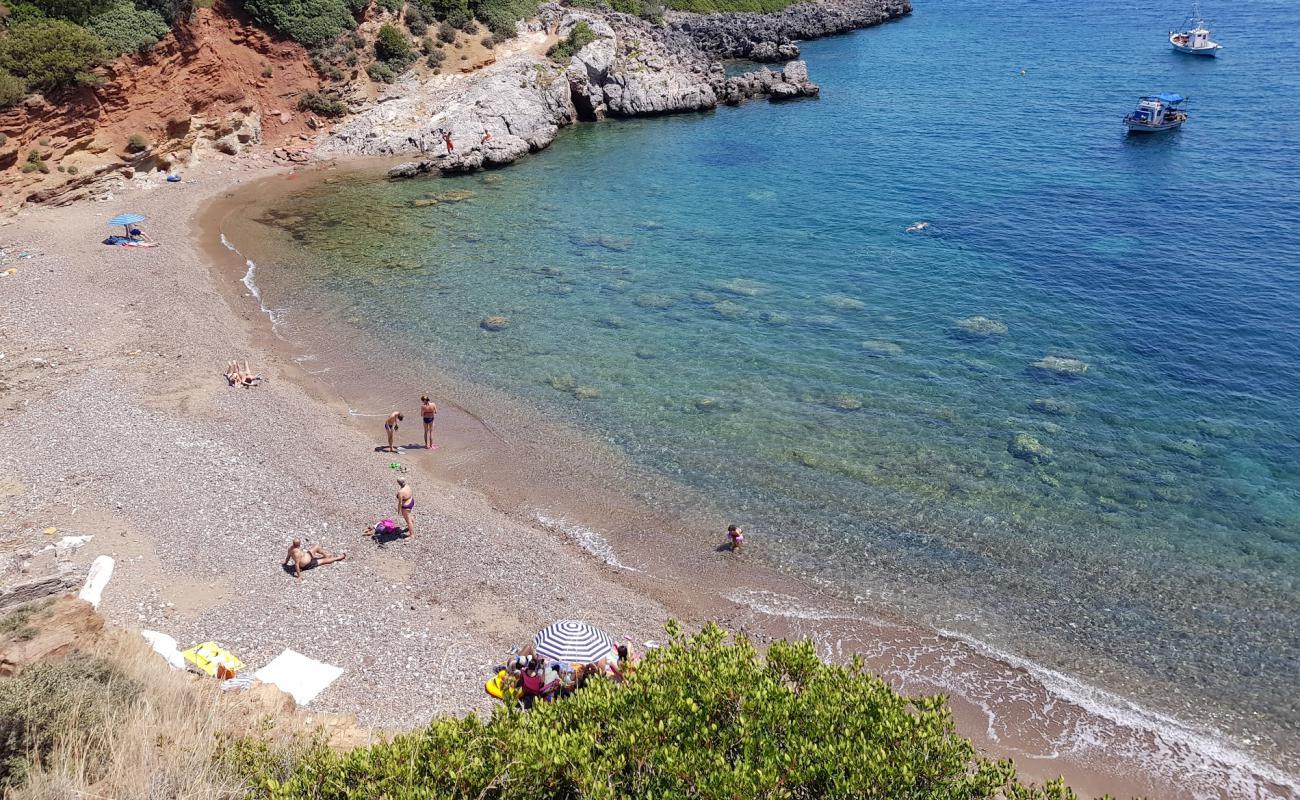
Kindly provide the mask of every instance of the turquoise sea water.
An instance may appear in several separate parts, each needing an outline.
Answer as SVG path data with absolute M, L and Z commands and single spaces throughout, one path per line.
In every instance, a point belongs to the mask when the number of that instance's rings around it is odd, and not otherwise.
M 407 352 L 539 405 L 613 440 L 639 462 L 706 492 L 745 523 L 756 550 L 776 562 L 942 626 L 961 630 L 1188 720 L 1208 721 L 1291 764 L 1300 745 L 1296 663 L 1300 663 L 1300 65 L 1300 5 L 1280 0 L 1204 7 L 1226 49 L 1217 61 L 1174 54 L 1164 36 L 1187 12 L 1179 3 L 928 0 L 906 21 L 803 46 L 821 100 L 571 128 L 547 151 L 494 174 L 398 183 L 355 177 L 300 193 L 262 219 L 290 231 L 301 250 L 257 275 L 268 304 L 288 309 L 325 307 Z M 1143 92 L 1182 92 L 1191 118 L 1182 131 L 1146 138 L 1125 136 L 1120 120 Z M 1087 373 L 1070 377 L 1032 366 L 1047 355 L 1086 362 Z M 974 337 L 956 324 L 978 314 L 1004 324 L 1006 332 Z M 505 331 L 482 330 L 485 315 L 509 316 Z M 414 208 L 411 201 L 451 191 L 439 204 Z

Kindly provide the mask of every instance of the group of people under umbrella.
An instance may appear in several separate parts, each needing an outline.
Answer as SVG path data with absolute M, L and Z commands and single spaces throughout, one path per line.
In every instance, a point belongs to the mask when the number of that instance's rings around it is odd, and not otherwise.
M 526 709 L 538 702 L 552 702 L 579 690 L 592 678 L 607 678 L 622 682 L 634 671 L 634 655 L 629 643 L 619 643 L 608 633 L 588 623 L 571 620 L 560 620 L 544 628 L 526 645 L 513 651 L 506 664 L 498 667 L 497 674 L 484 686 L 489 694 L 506 702 L 516 701 Z

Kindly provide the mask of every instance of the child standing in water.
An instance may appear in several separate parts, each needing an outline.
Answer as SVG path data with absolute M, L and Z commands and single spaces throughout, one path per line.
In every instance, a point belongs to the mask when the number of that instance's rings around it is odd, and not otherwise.
M 424 445 L 426 449 L 434 449 L 433 438 L 433 428 L 437 412 L 437 405 L 430 400 L 428 395 L 421 395 L 421 411 L 425 438 Z
M 727 534 L 732 552 L 740 552 L 744 542 L 743 529 L 733 524 L 728 526 Z

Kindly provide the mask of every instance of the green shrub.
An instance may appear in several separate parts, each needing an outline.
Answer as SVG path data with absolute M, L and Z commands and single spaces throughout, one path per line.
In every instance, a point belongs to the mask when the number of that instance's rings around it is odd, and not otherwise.
M 128 138 L 127 150 L 131 152 L 141 152 L 147 149 L 150 145 L 148 139 L 142 134 L 136 133 L 130 135 Z
M 397 78 L 397 73 L 389 66 L 383 62 L 376 62 L 369 65 L 366 70 L 369 77 L 376 82 L 390 84 L 395 82 Z
M 263 69 L 261 73 L 262 77 L 266 79 L 271 79 L 274 75 L 274 69 L 272 65 L 266 65 Z
M 844 666 L 823 664 L 811 643 L 774 642 L 764 659 L 744 637 L 728 645 L 725 632 L 711 625 L 693 638 L 673 634 L 667 646 L 651 651 L 625 685 L 596 678 L 570 698 L 523 712 L 497 708 L 491 717 L 437 718 L 426 729 L 344 754 L 316 745 L 287 776 L 265 774 L 270 767 L 254 768 L 248 781 L 268 788 L 272 798 L 413 800 L 417 798 L 702 798 L 908 798 L 912 800 L 1074 798 L 1060 783 L 1039 790 L 1017 784 L 1013 765 L 981 758 L 971 743 L 957 735 L 942 696 L 905 698 L 865 671 L 860 660 Z
M 497 39 L 507 39 L 516 36 L 516 21 L 531 18 L 537 14 L 538 6 L 537 0 L 480 0 L 473 7 L 475 16 L 485 24 Z
M 70 166 L 66 170 L 68 174 L 75 175 L 79 173 L 79 168 L 76 165 Z
M 598 37 L 586 21 L 580 20 L 576 24 L 568 36 L 563 40 L 555 44 L 548 52 L 548 56 L 559 61 L 564 61 L 568 59 L 587 45 L 595 41 Z
M 298 106 L 300 110 L 314 113 L 324 117 L 340 117 L 346 115 L 349 111 L 348 107 L 337 98 L 326 93 L 308 91 L 299 98 Z
M 449 22 L 445 21 L 439 25 L 438 36 L 439 40 L 445 43 L 453 43 L 457 35 L 457 28 Z
M 0 69 L 0 109 L 18 103 L 27 95 L 27 87 L 25 81 L 6 70 Z M 5 144 L 1 140 L 0 145 Z
M 344 0 L 243 0 L 245 10 L 259 23 L 283 34 L 308 47 L 318 47 L 332 40 L 342 33 L 356 27 L 353 12 Z
M 416 36 L 423 36 L 427 31 L 429 26 L 427 21 L 417 6 L 408 5 L 406 10 L 405 21 L 406 26 L 411 33 Z
M 480 44 L 487 49 L 492 49 L 496 43 L 494 36 L 492 34 L 488 34 L 480 40 Z
M 196 4 L 195 0 L 135 0 L 136 7 L 142 10 L 151 10 L 159 14 L 169 25 L 178 22 L 188 20 L 191 16 Z
M 30 88 L 39 90 L 50 89 L 77 83 L 96 83 L 100 80 L 91 71 L 106 60 L 107 52 L 102 41 L 96 36 L 78 25 L 62 20 L 38 20 L 19 23 L 10 27 L 8 35 L 0 39 L 0 68 L 23 79 Z
M 3 147 L 8 141 L 8 137 L 4 133 L 0 132 L 0 147 Z
M 129 2 L 120 1 L 88 20 L 87 27 L 102 38 L 112 56 L 130 52 L 142 52 L 150 48 L 171 29 L 158 11 L 138 9 Z
M 385 24 L 380 29 L 374 45 L 376 56 L 382 61 L 389 63 L 396 62 L 403 63 L 409 60 L 412 54 L 412 49 L 409 41 L 400 29 L 390 24 Z
M 428 54 L 430 61 L 440 63 L 445 59 L 445 54 L 438 46 L 437 42 L 430 37 L 426 37 L 423 41 L 422 46 L 423 50 Z
M 44 16 L 51 19 L 60 19 L 79 23 L 83 23 L 95 15 L 107 9 L 110 4 L 110 0 L 27 0 L 33 5 L 40 9 Z
M 105 726 L 116 711 L 126 707 L 138 697 L 142 688 L 137 682 L 124 676 L 105 660 L 82 656 L 57 664 L 35 664 L 15 677 L 0 679 L 0 787 L 14 787 L 24 783 L 32 756 L 43 759 L 68 735 Z M 91 749 L 84 764 L 94 773 L 105 765 Z
M 381 8 L 395 15 L 401 12 L 403 4 L 403 0 L 377 0 L 377 5 Z

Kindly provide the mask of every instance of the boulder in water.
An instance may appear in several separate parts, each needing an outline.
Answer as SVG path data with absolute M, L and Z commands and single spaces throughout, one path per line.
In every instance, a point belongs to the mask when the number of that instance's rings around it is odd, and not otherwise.
M 862 348 L 869 354 L 887 356 L 900 355 L 904 352 L 902 347 L 896 343 L 885 340 L 866 340 L 861 343 Z
M 586 400 L 599 398 L 601 394 L 599 390 L 592 387 L 584 386 L 578 386 L 572 392 L 575 398 L 581 400 Z
M 862 400 L 855 396 L 845 393 L 841 393 L 830 397 L 827 401 L 827 405 L 837 410 L 844 411 L 857 411 L 863 408 L 863 404 Z
M 730 320 L 735 320 L 745 316 L 746 310 L 744 307 L 736 303 L 725 300 L 714 303 L 711 307 L 712 311 L 718 316 L 723 319 Z
M 983 316 L 977 315 L 956 321 L 955 333 L 960 337 L 975 340 L 984 340 L 1006 335 L 1008 331 L 1008 326 L 1000 321 Z
M 636 304 L 640 307 L 661 310 L 666 310 L 676 304 L 677 298 L 671 294 L 657 293 L 648 293 L 637 296 L 635 300 Z
M 1060 357 L 1052 355 L 1048 355 L 1032 364 L 1033 368 L 1062 377 L 1076 377 L 1085 374 L 1089 368 L 1089 364 L 1079 359 Z
M 1015 457 L 1033 464 L 1043 464 L 1051 461 L 1052 450 L 1041 443 L 1036 437 L 1026 433 L 1020 433 L 1015 435 L 1009 443 L 1007 448 L 1009 453 Z
M 848 313 L 849 312 L 855 312 L 864 310 L 866 306 L 864 302 L 856 298 L 841 294 L 834 294 L 823 297 L 821 301 L 824 305 L 836 311 Z
M 504 330 L 510 326 L 511 322 L 509 316 L 499 315 L 491 315 L 483 318 L 480 323 L 480 327 L 485 330 L 493 332 L 498 332 Z
M 1060 416 L 1074 416 L 1077 412 L 1077 408 L 1071 403 L 1061 400 L 1049 397 L 1047 398 L 1038 398 L 1031 402 L 1029 408 L 1034 411 L 1045 414 Z

